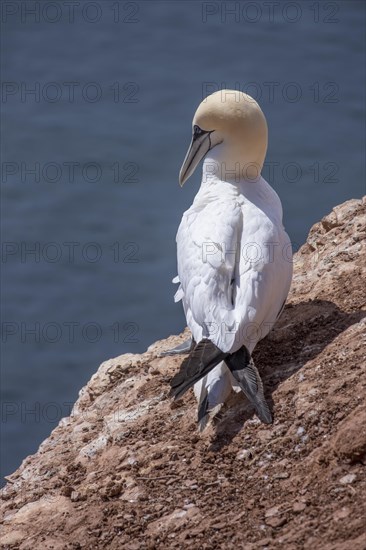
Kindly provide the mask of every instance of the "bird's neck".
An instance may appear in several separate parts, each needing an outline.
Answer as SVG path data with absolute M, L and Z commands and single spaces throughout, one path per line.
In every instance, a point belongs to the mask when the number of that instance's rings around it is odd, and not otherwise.
M 241 152 L 226 148 L 221 144 L 209 151 L 205 158 L 203 165 L 202 181 L 202 185 L 206 184 L 210 185 L 214 183 L 218 180 L 222 181 L 226 181 L 232 184 L 244 182 L 257 182 L 261 177 L 261 171 L 262 167 L 258 161 L 253 161 L 245 157 Z
M 251 178 L 247 174 L 242 172 L 242 168 L 245 164 L 235 161 L 234 165 L 229 163 L 226 156 L 224 160 L 221 154 L 217 155 L 216 147 L 209 152 L 204 161 L 201 186 L 195 200 L 206 202 L 209 198 L 225 197 L 230 201 L 234 196 L 236 201 L 240 196 L 265 212 L 269 219 L 275 218 L 279 223 L 282 222 L 282 208 L 280 200 L 276 192 L 265 180 L 260 173 L 255 172 Z

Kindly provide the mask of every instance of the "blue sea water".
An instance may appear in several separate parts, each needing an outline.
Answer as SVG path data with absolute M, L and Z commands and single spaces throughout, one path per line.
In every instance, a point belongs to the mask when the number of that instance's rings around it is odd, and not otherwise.
M 341 202 L 365 195 L 364 130 L 365 58 L 365 5 L 362 1 L 310 2 L 204 2 L 194 1 L 80 2 L 71 8 L 62 3 L 28 1 L 2 2 L 1 190 L 2 228 L 2 476 L 11 473 L 26 455 L 33 453 L 62 416 L 67 415 L 80 390 L 103 360 L 127 352 L 143 352 L 150 343 L 182 330 L 185 324 L 180 304 L 174 304 L 172 278 L 176 275 L 175 235 L 182 213 L 191 203 L 200 181 L 199 170 L 180 190 L 177 176 L 189 142 L 193 112 L 204 96 L 221 88 L 236 88 L 248 92 L 260 102 L 269 124 L 269 147 L 264 175 L 282 198 L 285 224 L 295 249 L 304 241 L 311 225 Z

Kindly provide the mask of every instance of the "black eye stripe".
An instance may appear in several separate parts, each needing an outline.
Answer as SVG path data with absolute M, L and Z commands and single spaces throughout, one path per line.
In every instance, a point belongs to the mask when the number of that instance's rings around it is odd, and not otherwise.
M 213 132 L 211 131 L 206 131 L 201 129 L 198 125 L 194 125 L 193 128 L 193 134 L 195 138 L 199 137 L 202 135 L 206 134 L 210 134 Z

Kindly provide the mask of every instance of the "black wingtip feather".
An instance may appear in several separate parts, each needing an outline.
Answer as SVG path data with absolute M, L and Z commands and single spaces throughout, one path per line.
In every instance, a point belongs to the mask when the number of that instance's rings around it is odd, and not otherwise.
M 208 410 L 208 395 L 206 395 L 200 404 L 198 411 L 198 415 L 197 420 L 199 425 L 200 425 L 207 414 Z
M 227 358 L 226 362 L 233 376 L 236 380 L 244 393 L 254 407 L 256 414 L 261 421 L 266 424 L 271 424 L 273 419 L 266 400 L 264 396 L 262 380 L 258 371 L 247 349 L 243 346 L 242 348 Z
M 171 384 L 170 396 L 179 399 L 190 388 L 225 358 L 228 355 L 224 353 L 214 344 L 208 339 L 203 339 L 191 350 L 190 354 L 182 363 L 179 372 L 171 379 L 170 386 Z

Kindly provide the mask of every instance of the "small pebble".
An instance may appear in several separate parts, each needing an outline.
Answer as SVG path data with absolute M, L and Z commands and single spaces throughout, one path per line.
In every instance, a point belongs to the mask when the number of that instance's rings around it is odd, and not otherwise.
M 244 449 L 240 451 L 239 451 L 237 455 L 236 454 L 236 459 L 240 460 L 244 460 L 249 459 L 253 457 L 253 453 L 248 449 Z
M 266 524 L 272 527 L 280 527 L 286 523 L 286 521 L 287 521 L 285 517 L 269 517 L 271 518 L 266 518 Z
M 268 509 L 265 513 L 265 518 L 274 517 L 272 516 L 277 516 L 279 513 L 279 508 L 278 506 Z
M 340 478 L 339 482 L 342 484 L 351 484 L 355 481 L 356 477 L 356 475 L 354 474 L 348 474 Z
M 333 513 L 333 519 L 336 521 L 347 518 L 350 515 L 351 511 L 349 508 L 345 507 L 342 508 L 338 510 Z
M 293 510 L 295 513 L 299 513 L 303 511 L 306 507 L 306 504 L 302 502 L 295 502 L 293 505 Z
M 283 473 L 279 473 L 275 475 L 274 476 L 275 479 L 285 479 L 289 478 L 290 474 L 287 472 L 281 472 Z

